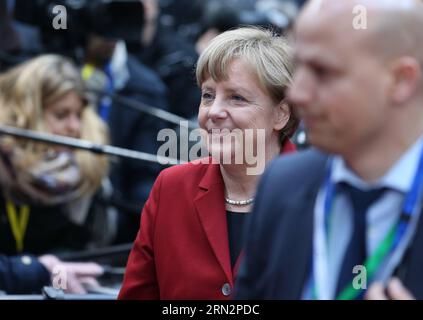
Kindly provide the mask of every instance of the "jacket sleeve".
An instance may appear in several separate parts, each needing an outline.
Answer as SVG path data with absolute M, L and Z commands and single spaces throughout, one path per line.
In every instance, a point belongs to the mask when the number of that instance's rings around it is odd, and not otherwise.
M 46 268 L 40 263 L 36 257 L 28 255 L 17 256 L 7 257 L 9 256 L 0 255 L 0 290 L 4 291 L 8 294 L 40 294 L 42 287 L 50 283 L 50 275 Z
M 160 198 L 162 178 L 162 174 L 160 174 L 155 183 L 148 199 L 142 210 L 140 228 L 130 254 L 128 260 L 123 283 L 118 299 L 160 299 L 160 293 L 157 278 L 155 264 L 154 242 L 155 224 L 156 216 L 160 203 Z

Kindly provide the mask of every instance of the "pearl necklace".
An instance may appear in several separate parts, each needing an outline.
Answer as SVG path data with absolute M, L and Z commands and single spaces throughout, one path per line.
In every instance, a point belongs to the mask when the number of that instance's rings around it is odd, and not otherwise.
M 254 197 L 246 200 L 234 200 L 227 198 L 225 198 L 225 202 L 228 204 L 238 206 L 243 206 L 251 204 L 254 200 Z

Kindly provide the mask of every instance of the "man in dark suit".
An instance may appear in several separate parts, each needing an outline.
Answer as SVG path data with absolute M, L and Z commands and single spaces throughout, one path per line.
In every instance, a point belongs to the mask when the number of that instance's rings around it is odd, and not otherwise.
M 423 266 L 423 220 L 420 216 L 422 211 L 423 159 L 423 35 L 423 5 L 418 1 L 365 0 L 308 1 L 295 26 L 297 67 L 288 99 L 295 105 L 305 124 L 310 142 L 317 148 L 291 156 L 282 157 L 271 164 L 261 181 L 248 234 L 244 261 L 239 272 L 235 295 L 239 299 L 396 299 L 423 298 L 423 283 L 421 273 Z
M 142 64 L 133 56 L 127 52 L 125 42 L 109 38 L 95 31 L 88 36 L 85 59 L 86 63 L 83 69 L 83 76 L 87 83 L 88 87 L 118 95 L 124 98 L 163 110 L 168 111 L 168 105 L 166 97 L 166 86 L 155 72 Z M 155 164 L 125 159 L 121 159 L 111 170 L 111 179 L 113 190 L 112 202 L 119 210 L 117 233 L 115 241 L 119 243 L 134 240 L 139 224 L 139 213 L 150 192 L 155 180 L 162 168 L 159 164 Z M 98 113 L 109 126 L 111 144 L 118 147 L 145 152 L 151 154 L 156 154 L 160 145 L 157 139 L 157 135 L 160 130 L 166 128 L 166 123 L 162 120 L 129 107 L 120 101 L 112 101 L 108 98 L 98 101 L 97 106 Z

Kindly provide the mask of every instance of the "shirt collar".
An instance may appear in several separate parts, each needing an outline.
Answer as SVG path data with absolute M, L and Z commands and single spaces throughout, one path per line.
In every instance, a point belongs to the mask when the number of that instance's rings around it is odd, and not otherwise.
M 365 190 L 375 187 L 384 187 L 398 191 L 406 194 L 411 188 L 420 158 L 420 154 L 423 142 L 423 135 L 409 148 L 393 166 L 389 169 L 387 173 L 376 182 L 371 184 L 363 180 L 359 177 L 350 169 L 348 167 L 343 158 L 339 156 L 335 156 L 333 162 L 331 179 L 334 184 L 341 182 L 346 182 L 360 189 Z

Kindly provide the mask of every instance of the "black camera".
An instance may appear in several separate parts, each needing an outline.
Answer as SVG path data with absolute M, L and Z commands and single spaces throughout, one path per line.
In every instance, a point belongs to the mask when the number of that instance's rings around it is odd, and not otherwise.
M 130 42 L 139 41 L 144 19 L 144 8 L 139 0 L 29 0 L 16 0 L 15 5 L 14 16 L 16 20 L 32 25 L 37 26 L 41 30 L 43 41 L 46 51 L 53 51 L 58 52 L 72 50 L 85 44 L 85 40 L 89 34 L 95 34 L 107 38 L 116 39 L 120 39 Z

